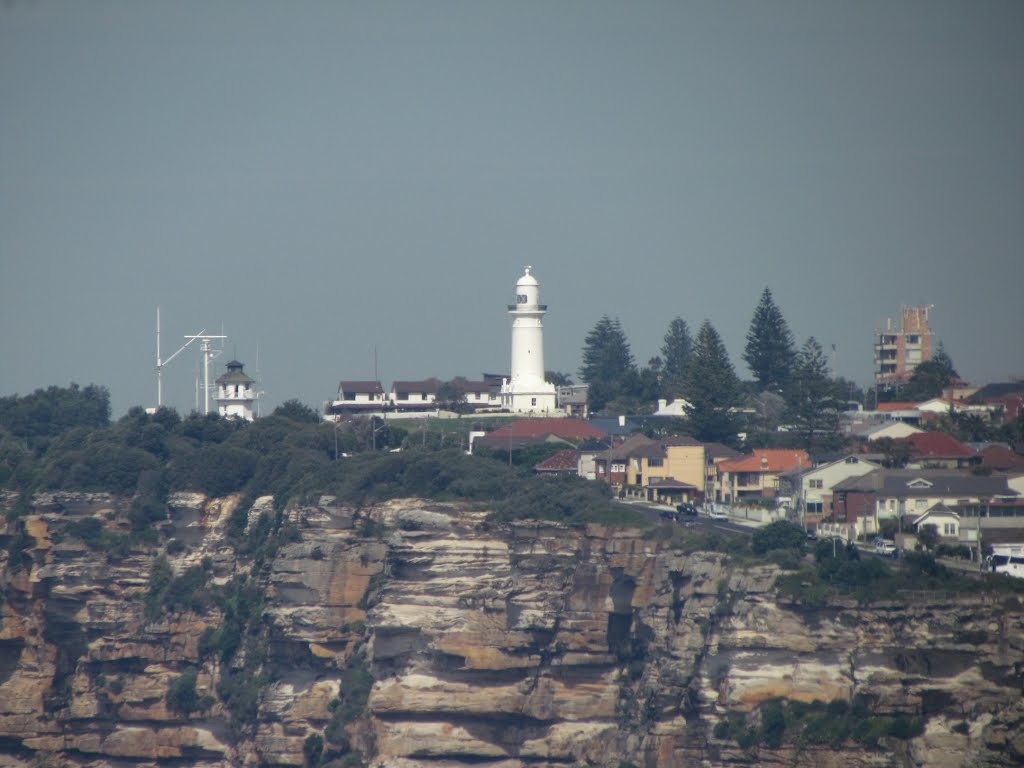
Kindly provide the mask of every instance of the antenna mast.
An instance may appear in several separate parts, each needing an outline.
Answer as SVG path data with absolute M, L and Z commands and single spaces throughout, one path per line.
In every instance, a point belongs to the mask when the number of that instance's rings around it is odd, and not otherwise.
M 204 415 L 209 414 L 209 364 L 210 360 L 218 356 L 222 350 L 214 349 L 210 343 L 214 340 L 223 340 L 227 338 L 225 335 L 209 335 L 201 333 L 196 335 L 185 337 L 190 343 L 198 339 L 201 343 L 200 350 L 203 356 L 203 366 L 204 370 L 203 385 L 203 411 Z
M 163 368 L 188 347 L 196 338 L 201 338 L 205 332 L 204 328 L 198 335 L 191 337 L 184 337 L 190 339 L 181 347 L 164 361 L 161 357 L 160 334 L 161 334 L 160 315 L 160 309 L 158 305 L 157 310 L 157 325 L 156 330 L 157 352 L 156 370 L 157 374 L 157 408 L 162 407 L 162 378 Z

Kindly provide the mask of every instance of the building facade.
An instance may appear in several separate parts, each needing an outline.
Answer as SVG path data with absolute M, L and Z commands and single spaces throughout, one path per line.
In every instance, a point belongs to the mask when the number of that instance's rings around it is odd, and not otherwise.
M 902 307 L 899 326 L 895 327 L 892 318 L 887 320 L 886 329 L 877 334 L 874 347 L 875 353 L 875 387 L 889 389 L 907 382 L 917 365 L 932 359 L 934 347 L 934 335 L 930 326 L 929 316 L 930 306 Z

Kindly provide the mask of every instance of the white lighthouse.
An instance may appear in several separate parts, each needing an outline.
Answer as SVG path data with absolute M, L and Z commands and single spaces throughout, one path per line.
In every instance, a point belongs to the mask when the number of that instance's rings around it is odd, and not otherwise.
M 546 381 L 543 351 L 543 320 L 547 307 L 539 303 L 539 283 L 531 273 L 531 267 L 527 266 L 524 273 L 516 283 L 515 303 L 508 306 L 509 313 L 512 317 L 511 378 L 504 381 L 502 388 L 502 404 L 504 409 L 517 413 L 552 413 L 556 407 L 556 394 L 554 385 Z
M 234 360 L 226 364 L 227 372 L 216 379 L 217 389 L 217 399 L 219 413 L 222 417 L 243 419 L 247 421 L 254 421 L 253 406 L 256 398 L 256 394 L 253 388 L 254 380 L 243 372 L 244 364 Z

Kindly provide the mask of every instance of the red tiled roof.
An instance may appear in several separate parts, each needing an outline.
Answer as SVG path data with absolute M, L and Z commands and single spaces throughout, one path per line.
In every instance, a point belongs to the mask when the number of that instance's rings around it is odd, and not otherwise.
M 576 471 L 578 467 L 578 458 L 576 450 L 571 448 L 559 451 L 533 467 L 537 471 L 558 472 L 565 471 Z
M 991 467 L 997 470 L 1005 470 L 1020 469 L 1024 468 L 1024 457 L 1016 453 L 1001 445 L 990 445 L 980 452 L 983 458 L 983 464 Z
M 539 438 L 549 434 L 568 440 L 577 440 L 606 437 L 606 433 L 579 419 L 567 418 L 530 418 L 517 421 L 499 428 L 490 433 L 488 437 L 503 438 Z
M 752 455 L 744 456 L 724 461 L 718 463 L 719 471 L 724 472 L 769 472 L 775 474 L 788 472 L 802 467 L 811 468 L 813 463 L 805 450 L 779 449 L 755 449 Z
M 975 451 L 945 432 L 920 432 L 904 438 L 899 438 L 896 442 L 905 442 L 909 445 L 911 457 L 938 457 L 949 458 L 972 457 L 978 455 Z
M 884 412 L 904 410 L 915 410 L 920 403 L 915 402 L 905 401 L 895 402 L 886 402 L 878 403 L 875 410 Z

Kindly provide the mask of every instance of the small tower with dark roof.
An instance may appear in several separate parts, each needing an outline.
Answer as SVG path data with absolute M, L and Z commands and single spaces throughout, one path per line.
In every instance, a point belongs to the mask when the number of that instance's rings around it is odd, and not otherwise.
M 227 372 L 216 379 L 218 411 L 220 416 L 244 419 L 248 421 L 254 421 L 254 405 L 256 398 L 256 393 L 254 389 L 255 380 L 243 372 L 244 365 L 240 362 L 234 360 L 226 364 Z

